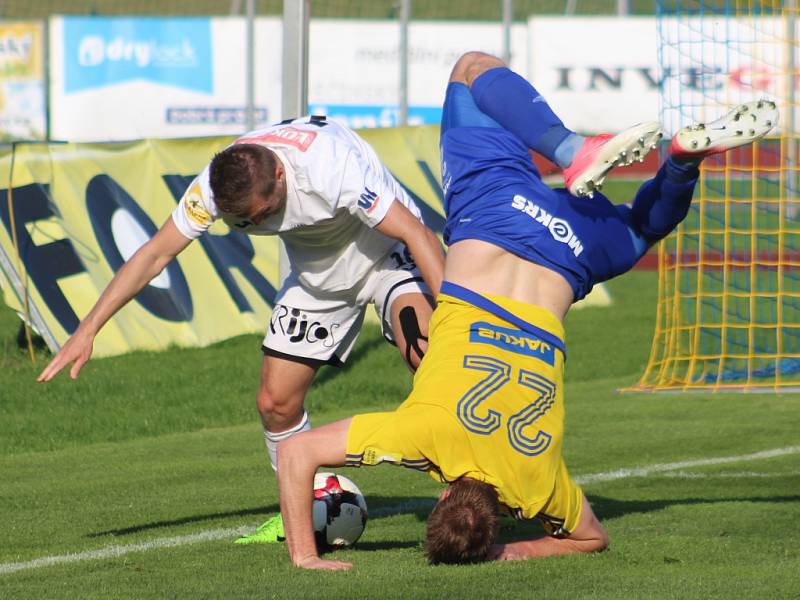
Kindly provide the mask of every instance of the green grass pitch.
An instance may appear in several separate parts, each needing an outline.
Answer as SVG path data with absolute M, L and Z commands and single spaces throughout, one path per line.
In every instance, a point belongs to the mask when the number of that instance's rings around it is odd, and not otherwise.
M 0 308 L 0 598 L 154 598 L 578 598 L 797 598 L 800 587 L 800 427 L 800 399 L 795 395 L 618 394 L 617 388 L 636 382 L 649 353 L 658 276 L 651 272 L 634 272 L 609 284 L 613 306 L 575 311 L 567 318 L 566 460 L 612 537 L 611 549 L 603 554 L 461 567 L 428 567 L 421 550 L 425 519 L 442 487 L 426 476 L 390 466 L 344 471 L 364 490 L 372 515 L 360 543 L 337 555 L 356 564 L 350 573 L 303 572 L 290 566 L 284 545 L 234 546 L 237 529 L 252 528 L 277 509 L 276 485 L 267 461 L 254 404 L 260 357 L 260 336 L 239 337 L 206 349 L 179 349 L 92 361 L 75 383 L 64 376 L 46 387 L 34 382 L 47 357 L 40 353 L 35 367 L 13 341 L 19 324 L 13 312 Z M 407 393 L 411 381 L 396 355 L 373 328 L 366 329 L 344 371 L 323 370 L 310 395 L 308 407 L 317 424 L 361 411 L 393 408 Z M 538 526 L 506 522 L 503 539 L 536 534 Z M 770 459 L 751 455 L 778 449 Z M 619 470 L 643 468 L 637 475 Z

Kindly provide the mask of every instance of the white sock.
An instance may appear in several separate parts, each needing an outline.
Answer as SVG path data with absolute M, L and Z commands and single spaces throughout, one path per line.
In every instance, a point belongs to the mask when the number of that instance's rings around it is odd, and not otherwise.
M 304 409 L 303 415 L 299 423 L 290 429 L 282 432 L 271 432 L 264 428 L 264 437 L 272 469 L 277 472 L 277 446 L 280 441 L 284 440 L 297 433 L 308 430 L 311 428 L 307 412 Z

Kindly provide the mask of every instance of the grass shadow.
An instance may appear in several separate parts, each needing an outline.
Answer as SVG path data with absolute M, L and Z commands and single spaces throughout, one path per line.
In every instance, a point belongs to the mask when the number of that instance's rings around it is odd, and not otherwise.
M 270 504 L 265 506 L 222 512 L 195 515 L 169 520 L 156 521 L 122 528 L 106 530 L 87 534 L 87 538 L 96 538 L 106 536 L 112 536 L 116 537 L 130 535 L 144 531 L 185 525 L 234 517 L 260 516 L 264 519 L 279 512 L 279 504 Z M 436 502 L 435 498 L 419 496 L 369 496 L 369 519 L 378 519 L 401 514 L 415 514 L 419 520 L 425 520 Z
M 124 528 L 108 530 L 87 534 L 87 538 L 94 538 L 106 536 L 122 536 L 129 535 L 149 530 L 171 527 L 231 517 L 244 517 L 256 515 L 262 515 L 265 519 L 268 515 L 277 513 L 279 510 L 277 503 L 272 505 L 240 510 L 197 515 L 170 520 L 156 521 Z
M 800 495 L 751 497 L 701 498 L 668 499 L 650 500 L 619 500 L 612 498 L 590 495 L 588 498 L 596 515 L 602 522 L 622 517 L 631 514 L 639 514 L 663 510 L 671 506 L 711 504 L 739 502 L 766 503 L 800 502 Z M 536 520 L 515 521 L 509 517 L 502 519 L 498 539 L 501 544 L 524 539 L 536 539 L 546 535 L 542 525 Z
M 359 551 L 374 552 L 374 551 L 391 550 L 412 548 L 415 549 L 421 549 L 422 545 L 422 541 L 397 541 L 379 541 L 368 542 L 358 541 L 353 547 Z
M 620 500 L 599 496 L 591 496 L 590 500 L 595 512 L 602 521 L 618 518 L 629 514 L 644 513 L 662 510 L 671 506 L 725 503 L 726 502 L 760 502 L 765 503 L 788 502 L 800 503 L 800 495 L 784 496 L 667 499 L 655 500 Z M 261 516 L 265 519 L 280 510 L 277 503 L 258 507 L 222 512 L 195 515 L 169 520 L 156 521 L 133 526 L 90 533 L 85 537 L 94 538 L 108 536 L 118 537 L 135 534 L 139 532 L 235 517 Z M 425 521 L 436 503 L 436 499 L 428 496 L 370 496 L 369 518 L 373 520 L 404 514 L 414 515 L 419 521 Z M 516 539 L 528 539 L 545 535 L 541 526 L 536 520 L 516 521 L 510 518 L 502 518 L 501 523 L 499 541 L 504 542 Z M 372 546 L 375 550 L 413 545 L 405 542 L 371 542 L 367 544 L 359 544 L 360 548 Z
M 618 518 L 629 514 L 644 513 L 662 510 L 671 506 L 709 504 L 741 502 L 756 503 L 769 503 L 800 502 L 800 495 L 791 495 L 787 496 L 735 497 L 713 498 L 693 498 L 646 500 L 620 500 L 599 496 L 593 496 L 589 497 L 594 511 L 601 521 Z

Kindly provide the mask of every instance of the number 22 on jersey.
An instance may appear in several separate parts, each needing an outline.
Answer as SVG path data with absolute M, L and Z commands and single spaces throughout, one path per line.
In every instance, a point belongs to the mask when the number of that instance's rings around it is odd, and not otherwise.
M 469 389 L 459 401 L 457 405 L 457 415 L 459 420 L 467 430 L 480 435 L 489 435 L 501 427 L 504 416 L 497 411 L 485 407 L 484 403 L 491 405 L 491 396 L 507 385 L 518 385 L 531 389 L 532 401 L 506 419 L 507 437 L 512 448 L 523 455 L 532 457 L 543 453 L 551 444 L 551 435 L 533 427 L 534 423 L 546 413 L 554 405 L 556 397 L 556 387 L 553 382 L 539 374 L 525 369 L 519 369 L 515 382 L 511 384 L 512 374 L 512 366 L 497 358 L 467 354 L 464 358 L 463 366 L 467 369 L 485 372 L 486 376 Z

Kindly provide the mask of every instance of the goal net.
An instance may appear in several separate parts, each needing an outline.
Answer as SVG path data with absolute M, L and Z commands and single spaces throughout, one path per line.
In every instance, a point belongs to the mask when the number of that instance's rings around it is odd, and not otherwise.
M 662 78 L 661 117 L 669 136 L 691 122 L 712 120 L 740 103 L 766 97 L 778 103 L 781 123 L 764 141 L 705 160 L 689 216 L 659 247 L 659 283 L 656 326 L 649 361 L 635 390 L 778 390 L 800 386 L 800 205 L 797 200 L 797 17 L 796 2 L 704 2 L 680 0 L 661 0 L 658 5 L 659 59 Z

